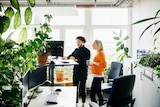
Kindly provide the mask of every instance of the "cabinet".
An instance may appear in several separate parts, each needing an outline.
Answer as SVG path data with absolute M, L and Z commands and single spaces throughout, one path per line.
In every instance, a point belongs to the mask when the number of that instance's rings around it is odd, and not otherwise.
M 160 107 L 160 88 L 159 90 L 160 84 L 160 79 L 158 78 L 157 77 L 155 73 L 152 69 L 139 65 L 135 68 L 133 68 L 133 74 L 137 75 L 136 76 L 136 78 L 135 85 L 133 91 L 133 97 L 136 98 L 135 105 L 134 103 L 134 107 Z

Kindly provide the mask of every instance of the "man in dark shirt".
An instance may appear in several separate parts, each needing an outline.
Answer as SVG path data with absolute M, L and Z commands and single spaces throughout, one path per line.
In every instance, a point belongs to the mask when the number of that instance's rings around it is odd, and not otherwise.
M 86 61 L 90 59 L 90 52 L 84 45 L 86 41 L 84 37 L 80 36 L 76 38 L 78 48 L 76 48 L 73 52 L 68 58 L 69 58 L 79 63 L 79 64 L 74 66 L 73 73 L 73 85 L 76 86 L 77 86 L 77 102 L 78 104 L 78 100 L 79 92 L 81 92 L 82 100 L 83 105 L 84 105 L 86 97 L 85 88 L 87 77 L 88 69 L 88 65 L 87 67 Z

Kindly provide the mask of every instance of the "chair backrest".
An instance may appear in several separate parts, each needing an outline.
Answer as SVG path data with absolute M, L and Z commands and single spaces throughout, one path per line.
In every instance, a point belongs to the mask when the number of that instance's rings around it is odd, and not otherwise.
M 122 63 L 116 62 L 112 62 L 111 64 L 111 68 L 108 76 L 108 80 L 111 79 L 113 79 L 119 77 L 122 71 L 122 67 L 123 67 Z
M 108 102 L 107 106 L 111 105 L 111 106 L 115 107 L 113 106 L 125 105 L 129 104 L 131 100 L 131 96 L 135 81 L 135 75 L 128 75 L 124 76 L 121 76 L 115 79 L 114 79 L 112 87 L 108 101 Z

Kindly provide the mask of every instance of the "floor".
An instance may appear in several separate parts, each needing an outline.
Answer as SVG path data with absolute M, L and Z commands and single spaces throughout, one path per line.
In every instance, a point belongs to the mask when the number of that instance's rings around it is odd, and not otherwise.
M 83 104 L 82 101 L 81 97 L 79 97 L 79 104 L 78 102 L 77 107 L 91 107 L 89 105 L 90 100 L 89 93 L 88 91 L 87 93 L 86 100 L 86 104 L 85 102 L 84 106 L 81 105 Z M 107 93 L 103 93 L 103 96 L 104 100 L 107 99 L 108 95 Z

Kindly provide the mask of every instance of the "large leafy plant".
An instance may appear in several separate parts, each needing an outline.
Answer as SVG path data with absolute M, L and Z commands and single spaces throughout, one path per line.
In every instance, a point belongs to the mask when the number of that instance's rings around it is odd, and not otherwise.
M 139 39 L 141 39 L 145 32 L 149 30 L 150 28 L 152 30 L 153 34 L 154 35 L 152 35 L 154 39 L 153 43 L 154 47 L 154 50 L 158 49 L 157 48 L 156 44 L 158 41 L 159 36 L 158 33 L 160 33 L 160 16 L 159 18 L 160 13 L 160 9 L 156 12 L 155 16 L 148 18 L 137 21 L 132 24 L 133 25 L 140 24 L 146 22 L 151 22 L 151 21 L 154 23 L 149 24 L 142 32 L 140 35 Z
M 4 15 L 1 15 L 0 18 L 0 26 L 1 24 L 0 31 L 0 36 L 8 30 L 11 24 L 12 19 L 13 21 L 13 25 L 14 29 L 16 29 L 20 27 L 22 23 L 22 17 L 19 1 L 17 0 L 10 0 L 10 4 L 12 4 L 4 10 L 3 4 L 0 3 L 0 12 L 2 12 L 3 13 L 4 11 Z M 29 25 L 31 23 L 32 19 L 32 10 L 31 8 L 35 6 L 35 0 L 27 0 L 28 2 L 28 6 L 25 10 L 24 18 L 26 25 Z M 21 34 L 23 33 L 24 35 L 25 33 L 27 34 L 25 29 L 27 28 L 25 26 L 23 29 L 22 27 Z M 19 37 L 20 38 L 22 39 L 20 34 Z M 10 33 L 13 34 L 13 32 Z
M 21 82 L 20 80 L 23 74 L 29 70 L 31 70 L 35 69 L 36 62 L 36 57 L 35 45 L 33 45 L 35 41 L 29 40 L 31 41 L 26 41 L 27 39 L 27 29 L 25 26 L 20 32 L 19 38 L 18 40 L 18 44 L 12 40 L 10 38 L 13 33 L 12 31 L 5 41 L 2 37 L 2 35 L 6 32 L 7 32 L 11 24 L 10 23 L 14 17 L 13 24 L 15 31 L 22 23 L 21 15 L 22 17 L 19 1 L 17 0 L 10 0 L 11 5 L 4 10 L 3 6 L 4 5 L 0 4 L 0 12 L 4 12 L 4 15 L 0 16 L 0 26 L 1 24 L 0 31 L 0 105 L 1 107 L 6 106 L 13 107 L 17 107 L 21 106 L 21 99 L 22 101 L 21 94 L 21 89 L 20 84 L 21 86 Z M 35 0 L 27 0 L 28 2 L 28 6 L 25 11 L 24 18 L 26 25 L 30 25 L 32 18 L 32 12 L 31 7 L 35 6 Z
M 142 57 L 139 62 L 139 64 L 144 65 L 142 66 L 146 66 L 152 68 L 157 71 L 158 71 L 157 74 L 158 77 L 160 77 L 160 53 L 155 54 L 157 53 L 147 53 L 146 56 Z
M 153 17 L 140 20 L 133 23 L 132 25 L 139 24 L 144 22 L 153 21 L 153 23 L 146 27 L 142 32 L 139 38 L 140 39 L 146 31 L 150 28 L 152 28 L 153 25 L 154 28 L 157 28 L 153 34 L 154 37 L 158 32 L 159 34 L 160 30 L 160 26 L 159 28 L 160 21 L 160 17 L 158 16 L 160 13 L 160 8 L 156 13 L 154 17 L 153 15 Z M 158 27 L 156 27 L 156 26 L 157 26 Z
M 131 56 L 129 54 L 129 49 L 125 44 L 125 40 L 126 42 L 129 38 L 129 36 L 123 36 L 122 34 L 122 30 L 120 30 L 119 34 L 115 32 L 113 32 L 116 36 L 113 37 L 113 39 L 117 41 L 116 45 L 117 49 L 116 47 L 116 51 L 118 54 L 118 59 L 120 62 L 124 62 L 123 61 L 125 57 L 127 58 L 131 58 Z
M 42 24 L 40 24 L 40 27 L 38 31 L 36 27 L 35 30 L 34 29 L 36 38 L 35 40 L 36 40 L 38 44 L 37 45 L 37 53 L 42 55 L 46 53 L 46 46 L 47 48 L 46 40 L 49 39 L 49 35 L 48 35 L 51 31 L 52 33 L 52 30 L 50 26 L 50 22 L 53 17 L 51 16 L 53 15 L 46 14 L 45 16 L 44 14 L 45 20 L 46 21 Z

